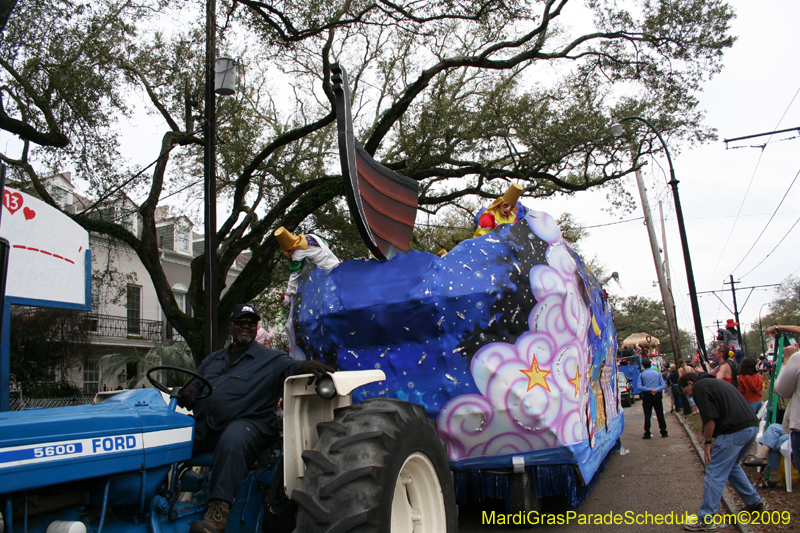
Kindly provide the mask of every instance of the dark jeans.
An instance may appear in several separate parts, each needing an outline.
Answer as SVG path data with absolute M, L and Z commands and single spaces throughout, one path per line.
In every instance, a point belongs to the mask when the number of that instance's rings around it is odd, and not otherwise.
M 211 430 L 204 421 L 199 419 L 196 423 L 193 456 L 213 451 L 212 470 L 210 485 L 209 499 L 216 499 L 226 501 L 232 506 L 235 498 L 248 471 L 249 465 L 255 461 L 259 452 L 272 442 L 275 437 L 263 434 L 251 423 L 245 420 L 235 420 L 227 425 L 223 431 Z
M 683 412 L 684 416 L 688 416 L 692 414 L 692 407 L 687 396 L 684 394 L 680 394 Z
M 681 395 L 678 391 L 678 384 L 674 384 L 670 386 L 671 388 L 671 395 L 672 393 L 674 407 L 677 412 L 683 409 L 683 407 Z
M 641 394 L 643 403 L 644 419 L 644 433 L 649 435 L 651 426 L 651 416 L 654 409 L 655 411 L 659 427 L 659 428 L 663 436 L 667 431 L 666 423 L 663 412 L 662 397 L 661 391 L 655 394 L 649 391 L 643 391 Z
M 792 455 L 793 459 L 795 468 L 800 472 L 800 431 L 794 431 L 791 433 Z

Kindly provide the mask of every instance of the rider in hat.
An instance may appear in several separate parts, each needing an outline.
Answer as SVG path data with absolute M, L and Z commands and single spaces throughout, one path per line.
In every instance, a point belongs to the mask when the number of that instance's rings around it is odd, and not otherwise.
M 481 216 L 478 223 L 478 226 L 472 238 L 484 235 L 500 224 L 513 223 L 517 221 L 516 213 L 518 212 L 516 204 L 523 190 L 522 187 L 516 184 L 511 184 L 505 193 L 494 201 L 485 211 Z
M 314 235 L 294 235 L 283 227 L 279 227 L 274 234 L 284 253 L 291 261 L 289 268 L 291 273 L 286 292 L 286 297 L 284 301 L 284 306 L 289 307 L 298 287 L 300 274 L 306 260 L 329 272 L 341 262 L 332 252 L 322 238 Z
M 736 327 L 740 324 L 733 319 L 727 319 L 725 329 L 722 333 L 723 337 L 723 341 L 730 350 L 734 352 L 734 356 L 737 366 L 740 365 L 743 358 L 743 352 L 740 345 L 738 332 Z

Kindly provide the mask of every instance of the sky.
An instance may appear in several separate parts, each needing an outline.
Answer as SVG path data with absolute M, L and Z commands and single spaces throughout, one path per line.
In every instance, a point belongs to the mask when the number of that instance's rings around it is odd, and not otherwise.
M 793 184 L 800 171 L 800 130 L 725 144 L 723 140 L 800 126 L 800 71 L 798 67 L 800 36 L 795 27 L 800 17 L 800 2 L 789 0 L 748 1 L 732 0 L 737 16 L 731 31 L 739 40 L 725 53 L 723 70 L 712 79 L 699 96 L 700 108 L 706 111 L 706 124 L 717 129 L 719 140 L 695 149 L 667 143 L 673 159 L 706 342 L 717 329 L 716 320 L 723 324 L 734 315 L 730 278 L 732 274 L 737 290 L 736 297 L 743 329 L 769 312 L 767 304 L 775 297 L 774 288 L 757 286 L 778 284 L 791 275 L 800 276 L 799 254 L 789 251 L 800 235 L 800 226 L 790 230 L 800 217 L 800 184 Z M 589 234 L 579 245 L 583 255 L 619 273 L 620 285 L 610 282 L 608 292 L 624 297 L 636 295 L 661 300 L 654 262 L 641 207 L 623 216 L 602 210 L 607 204 L 604 191 L 582 193 L 568 199 L 559 198 L 525 203 L 534 209 L 545 211 L 556 217 L 565 212 L 572 213 L 576 220 L 588 228 Z M 649 162 L 643 173 L 660 243 L 662 239 L 657 201 L 662 201 L 665 219 L 667 253 L 679 328 L 694 332 L 688 285 L 672 194 L 666 157 L 660 156 Z M 634 178 L 626 184 L 640 205 Z

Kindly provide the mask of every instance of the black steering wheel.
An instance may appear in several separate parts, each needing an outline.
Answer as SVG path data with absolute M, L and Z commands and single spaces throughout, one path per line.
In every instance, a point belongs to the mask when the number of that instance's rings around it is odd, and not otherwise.
M 187 369 L 179 367 L 163 365 L 150 368 L 146 373 L 146 377 L 155 388 L 167 394 L 172 398 L 178 398 L 180 394 L 183 390 L 191 381 L 182 387 L 170 389 L 154 378 L 151 374 L 155 372 L 164 370 L 169 371 L 176 371 L 187 374 L 203 382 L 207 389 L 204 394 L 197 396 L 196 400 L 204 399 L 210 396 L 213 391 L 213 386 L 207 379 L 197 373 Z

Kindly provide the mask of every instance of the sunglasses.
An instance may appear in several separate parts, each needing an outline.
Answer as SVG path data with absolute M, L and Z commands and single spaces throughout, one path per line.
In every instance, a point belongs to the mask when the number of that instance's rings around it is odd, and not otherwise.
M 234 325 L 238 327 L 257 327 L 257 322 L 256 320 L 240 318 L 241 319 L 236 319 L 230 320 Z

